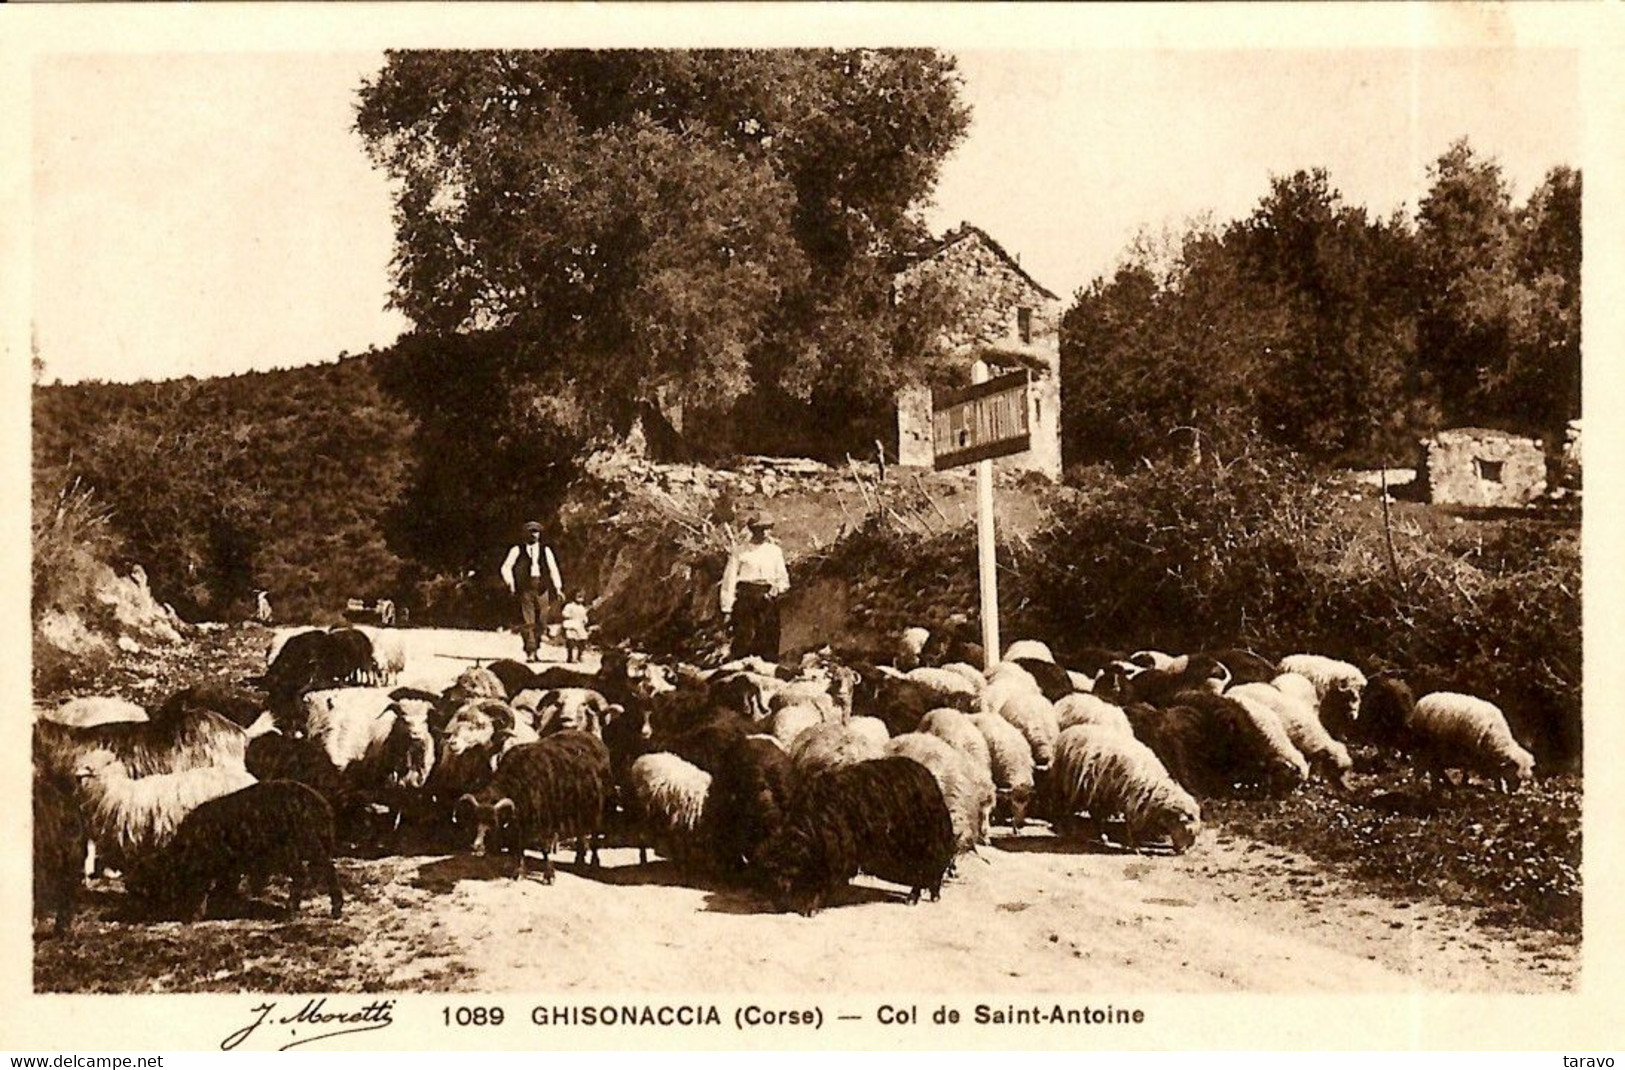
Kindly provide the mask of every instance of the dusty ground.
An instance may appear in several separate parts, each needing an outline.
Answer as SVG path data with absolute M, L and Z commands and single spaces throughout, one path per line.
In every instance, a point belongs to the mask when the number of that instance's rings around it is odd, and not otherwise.
M 885 977 L 922 991 L 1009 992 L 1066 991 L 1087 983 L 1125 992 L 1246 992 L 1551 991 L 1575 985 L 1579 942 L 1558 932 L 1484 925 L 1482 912 L 1424 897 L 1397 900 L 1301 854 L 1239 835 L 1221 818 L 1185 856 L 1131 856 L 1031 827 L 1018 837 L 1003 829 L 981 856 L 962 859 L 940 902 L 906 907 L 894 887 L 859 880 L 846 900 L 811 918 L 777 914 L 750 893 L 689 880 L 663 860 L 639 865 L 633 848 L 606 849 L 601 870 L 564 864 L 554 885 L 511 877 L 511 863 L 460 856 L 416 855 L 341 861 L 348 908 L 337 922 L 312 900 L 298 921 L 284 924 L 266 902 L 245 904 L 202 924 L 152 923 L 133 916 L 116 880 L 95 882 L 74 934 L 38 943 L 35 987 L 50 991 L 668 991 L 680 967 L 684 992 L 869 990 Z M 408 681 L 441 687 L 473 659 L 517 654 L 515 635 L 426 630 L 410 633 Z

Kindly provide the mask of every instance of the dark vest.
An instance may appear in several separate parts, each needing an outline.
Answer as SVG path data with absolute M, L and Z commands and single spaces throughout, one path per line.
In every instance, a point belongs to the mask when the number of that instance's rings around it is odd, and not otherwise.
M 528 543 L 522 543 L 517 545 L 518 555 L 513 568 L 516 590 L 548 589 L 551 583 L 546 560 L 546 543 L 538 543 L 536 547 L 537 554 L 534 574 L 532 570 Z

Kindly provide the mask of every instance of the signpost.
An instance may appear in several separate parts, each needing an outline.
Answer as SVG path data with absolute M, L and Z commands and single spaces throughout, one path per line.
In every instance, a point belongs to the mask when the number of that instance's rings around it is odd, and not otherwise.
M 992 458 L 1023 452 L 1030 448 L 1028 413 L 1028 372 L 1018 371 L 991 380 L 986 362 L 976 361 L 972 370 L 973 386 L 933 394 L 933 430 L 935 469 L 941 471 L 971 463 L 977 463 L 977 521 L 982 633 L 985 668 L 991 669 L 1001 657 L 998 615 L 992 472 Z

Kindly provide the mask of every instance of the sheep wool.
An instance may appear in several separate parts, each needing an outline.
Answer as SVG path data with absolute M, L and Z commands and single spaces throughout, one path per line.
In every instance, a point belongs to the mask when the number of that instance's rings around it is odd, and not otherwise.
M 925 767 L 936 780 L 951 817 L 958 851 L 968 851 L 984 840 L 991 823 L 994 793 L 990 776 L 985 782 L 977 776 L 963 755 L 937 736 L 914 731 L 893 738 L 886 747 L 886 756 L 911 758 Z
M 1035 786 L 1033 754 L 1030 745 L 1015 726 L 997 714 L 982 713 L 969 716 L 969 720 L 983 736 L 989 751 L 992 775 L 997 795 L 1002 796 L 1010 812 L 1011 824 L 1018 830 L 1023 827 Z
M 1367 685 L 1367 678 L 1357 667 L 1345 661 L 1314 654 L 1294 654 L 1283 658 L 1277 666 L 1282 673 L 1295 673 L 1308 679 L 1316 690 L 1317 700 L 1323 701 L 1330 690 L 1339 689 L 1350 692 L 1357 698 Z
M 1122 708 L 1090 694 L 1075 694 L 1064 697 L 1054 705 L 1060 730 L 1080 724 L 1090 724 L 1132 735 L 1132 729 Z
M 1275 758 L 1290 765 L 1295 772 L 1300 783 L 1309 777 L 1309 764 L 1304 755 L 1292 741 L 1282 720 L 1271 707 L 1247 695 L 1230 692 L 1222 696 L 1234 701 L 1245 713 L 1248 719 L 1264 738 L 1271 753 Z
M 124 699 L 108 696 L 92 696 L 72 699 L 53 709 L 37 710 L 36 718 L 62 725 L 84 728 L 111 723 L 134 722 L 145 722 L 149 720 L 148 712 L 139 705 Z
M 918 730 L 941 738 L 965 757 L 973 772 L 993 784 L 990 749 L 984 736 L 971 720 L 969 715 L 950 709 L 937 709 L 928 712 L 922 720 Z
M 890 735 L 884 722 L 878 718 L 868 716 L 852 717 L 847 723 L 846 727 L 853 732 L 864 736 L 872 740 L 877 747 L 883 748 L 890 739 Z
M 1037 765 L 1048 767 L 1053 760 L 1054 744 L 1060 730 L 1056 707 L 1037 692 L 1020 692 L 1009 697 L 992 711 L 1014 725 L 1027 741 Z
M 1476 697 L 1452 692 L 1433 692 L 1416 701 L 1410 733 L 1425 768 L 1436 775 L 1453 768 L 1497 778 L 1504 790 L 1518 785 L 1532 776 L 1535 764 L 1534 756 L 1519 744 L 1513 736 L 1504 714 L 1497 705 Z
M 961 677 L 971 686 L 973 693 L 979 696 L 985 691 L 987 684 L 987 679 L 981 671 L 966 662 L 950 662 L 941 667 L 944 671 L 951 672 Z
M 951 695 L 956 693 L 976 698 L 983 692 L 958 673 L 945 668 L 921 667 L 909 671 L 904 677 L 919 683 L 937 693 Z
M 629 775 L 631 790 L 645 839 L 667 857 L 679 860 L 689 857 L 696 847 L 695 839 L 698 833 L 712 779 L 710 774 L 670 753 L 661 752 L 641 756 L 632 762 Z M 640 861 L 646 859 L 640 841 Z
M 1134 738 L 1092 725 L 1077 725 L 1062 732 L 1056 743 L 1056 761 L 1049 780 L 1056 814 L 1069 814 L 1085 809 L 1097 822 L 1117 813 L 1125 817 L 1128 846 L 1137 849 L 1139 843 L 1167 836 L 1177 853 L 1190 847 L 1200 826 L 1200 809 L 1194 798 L 1174 780 L 1150 749 Z
M 1056 660 L 1049 646 L 1041 641 L 1029 639 L 1024 639 L 1011 642 L 1004 653 L 1003 660 L 1008 663 L 1021 658 L 1027 658 L 1055 664 Z
M 803 732 L 825 722 L 822 712 L 816 707 L 807 704 L 791 705 L 776 712 L 771 717 L 769 731 L 779 742 L 787 752 L 793 751 L 796 741 Z
M 184 818 L 201 804 L 255 783 L 256 779 L 240 766 L 213 766 L 133 779 L 112 752 L 102 751 L 91 754 L 77 773 L 81 778 L 91 836 L 103 851 L 114 851 L 126 859 L 163 847 L 173 836 Z
M 881 757 L 885 746 L 885 741 L 876 741 L 871 734 L 853 730 L 850 725 L 827 723 L 811 727 L 800 735 L 791 753 L 791 759 L 798 777 L 804 779 L 834 769 Z
M 1322 771 L 1328 780 L 1343 784 L 1353 765 L 1348 748 L 1327 732 L 1319 718 L 1311 689 L 1307 700 L 1300 687 L 1291 693 L 1271 684 L 1252 683 L 1234 686 L 1226 693 L 1227 697 L 1253 700 L 1269 708 L 1276 716 L 1292 743 L 1312 766 Z M 1303 677 L 1295 678 L 1307 684 Z

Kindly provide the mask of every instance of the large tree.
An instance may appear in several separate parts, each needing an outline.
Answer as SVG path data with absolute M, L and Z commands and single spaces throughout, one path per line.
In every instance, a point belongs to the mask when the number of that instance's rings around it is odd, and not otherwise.
M 914 372 L 919 355 L 900 351 L 896 340 L 930 334 L 906 330 L 890 298 L 890 260 L 920 237 L 915 211 L 932 192 L 942 162 L 969 124 L 953 59 L 930 51 L 602 51 L 395 52 L 360 92 L 357 125 L 375 161 L 396 180 L 395 304 L 429 334 L 499 330 L 563 419 L 618 421 L 657 398 L 716 408 L 759 388 L 799 397 L 884 390 Z

